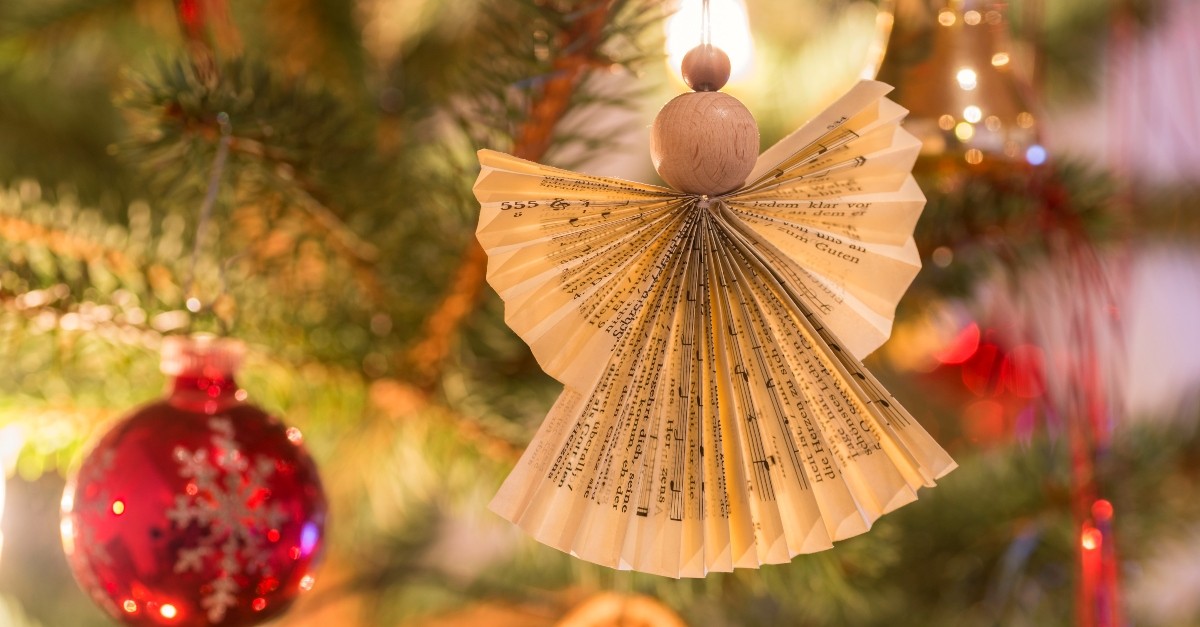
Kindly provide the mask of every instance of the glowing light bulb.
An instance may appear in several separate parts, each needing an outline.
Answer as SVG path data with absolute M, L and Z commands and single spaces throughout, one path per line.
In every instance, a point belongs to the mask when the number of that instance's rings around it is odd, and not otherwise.
M 711 43 L 725 52 L 729 56 L 731 67 L 730 83 L 746 76 L 753 62 L 754 48 L 747 12 L 742 0 L 710 0 Z M 679 9 L 665 23 L 668 67 L 678 76 L 683 58 L 688 51 L 700 44 L 702 13 L 701 3 L 693 0 L 684 0 Z
M 963 117 L 967 122 L 974 123 L 978 123 L 982 118 L 982 112 L 979 106 L 971 105 L 964 108 L 963 113 Z
M 170 619 L 174 619 L 178 615 L 178 611 L 176 607 L 171 604 L 163 604 L 160 608 L 159 612 L 163 618 Z

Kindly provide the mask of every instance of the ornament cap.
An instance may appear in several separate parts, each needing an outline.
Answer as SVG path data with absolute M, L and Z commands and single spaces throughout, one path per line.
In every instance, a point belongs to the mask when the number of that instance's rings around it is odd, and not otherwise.
M 216 376 L 234 374 L 239 368 L 245 353 L 245 346 L 241 341 L 208 334 L 195 334 L 186 336 L 169 336 L 164 338 L 161 349 L 161 369 L 163 373 L 172 376 L 178 376 L 190 374 Z

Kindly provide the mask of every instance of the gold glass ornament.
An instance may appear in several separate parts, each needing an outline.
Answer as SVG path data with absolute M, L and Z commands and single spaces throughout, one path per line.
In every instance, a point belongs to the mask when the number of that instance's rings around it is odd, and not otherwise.
M 1029 91 L 1016 69 L 1016 57 L 1007 33 L 1007 20 L 1002 3 L 962 0 L 954 1 L 934 11 L 921 0 L 901 0 L 897 15 L 898 22 L 892 60 L 885 63 L 881 76 L 897 85 L 895 100 L 911 111 L 905 127 L 922 141 L 922 157 L 944 157 L 943 166 L 955 167 L 1023 163 L 1036 166 L 1046 161 L 1046 152 L 1040 144 L 1036 118 L 1029 105 Z

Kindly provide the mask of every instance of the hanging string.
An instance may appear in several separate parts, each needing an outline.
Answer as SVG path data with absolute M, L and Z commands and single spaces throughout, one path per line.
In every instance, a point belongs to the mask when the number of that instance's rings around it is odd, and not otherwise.
M 712 45 L 711 32 L 710 7 L 710 0 L 702 0 L 701 27 L 701 38 L 700 36 L 701 45 Z
M 214 160 L 208 182 L 205 196 L 200 207 L 193 243 L 188 273 L 184 291 L 186 299 L 185 305 L 190 312 L 198 313 L 206 306 L 193 292 L 202 245 L 211 220 L 213 211 L 220 188 L 220 183 L 227 160 L 232 138 L 232 129 L 228 113 L 221 112 L 217 117 L 220 135 Z M 225 269 L 221 268 L 221 294 L 225 292 Z M 225 321 L 221 321 L 223 327 Z

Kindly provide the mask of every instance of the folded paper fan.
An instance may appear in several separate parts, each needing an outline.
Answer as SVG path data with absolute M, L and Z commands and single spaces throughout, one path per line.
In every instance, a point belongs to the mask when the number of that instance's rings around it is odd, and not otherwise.
M 679 578 L 785 561 L 866 531 L 879 516 L 916 499 L 916 491 L 955 468 L 954 462 L 859 362 L 889 336 L 896 304 L 921 265 L 911 234 L 925 200 L 910 174 L 920 144 L 898 125 L 907 111 L 885 98 L 890 86 L 865 80 L 803 127 L 758 157 L 743 184 L 725 194 L 694 193 L 556 169 L 488 150 L 479 151 L 482 170 L 473 190 L 482 206 L 477 235 L 489 257 L 487 279 L 505 302 L 505 321 L 529 344 L 540 365 L 566 387 L 490 507 L 546 544 L 599 564 Z

